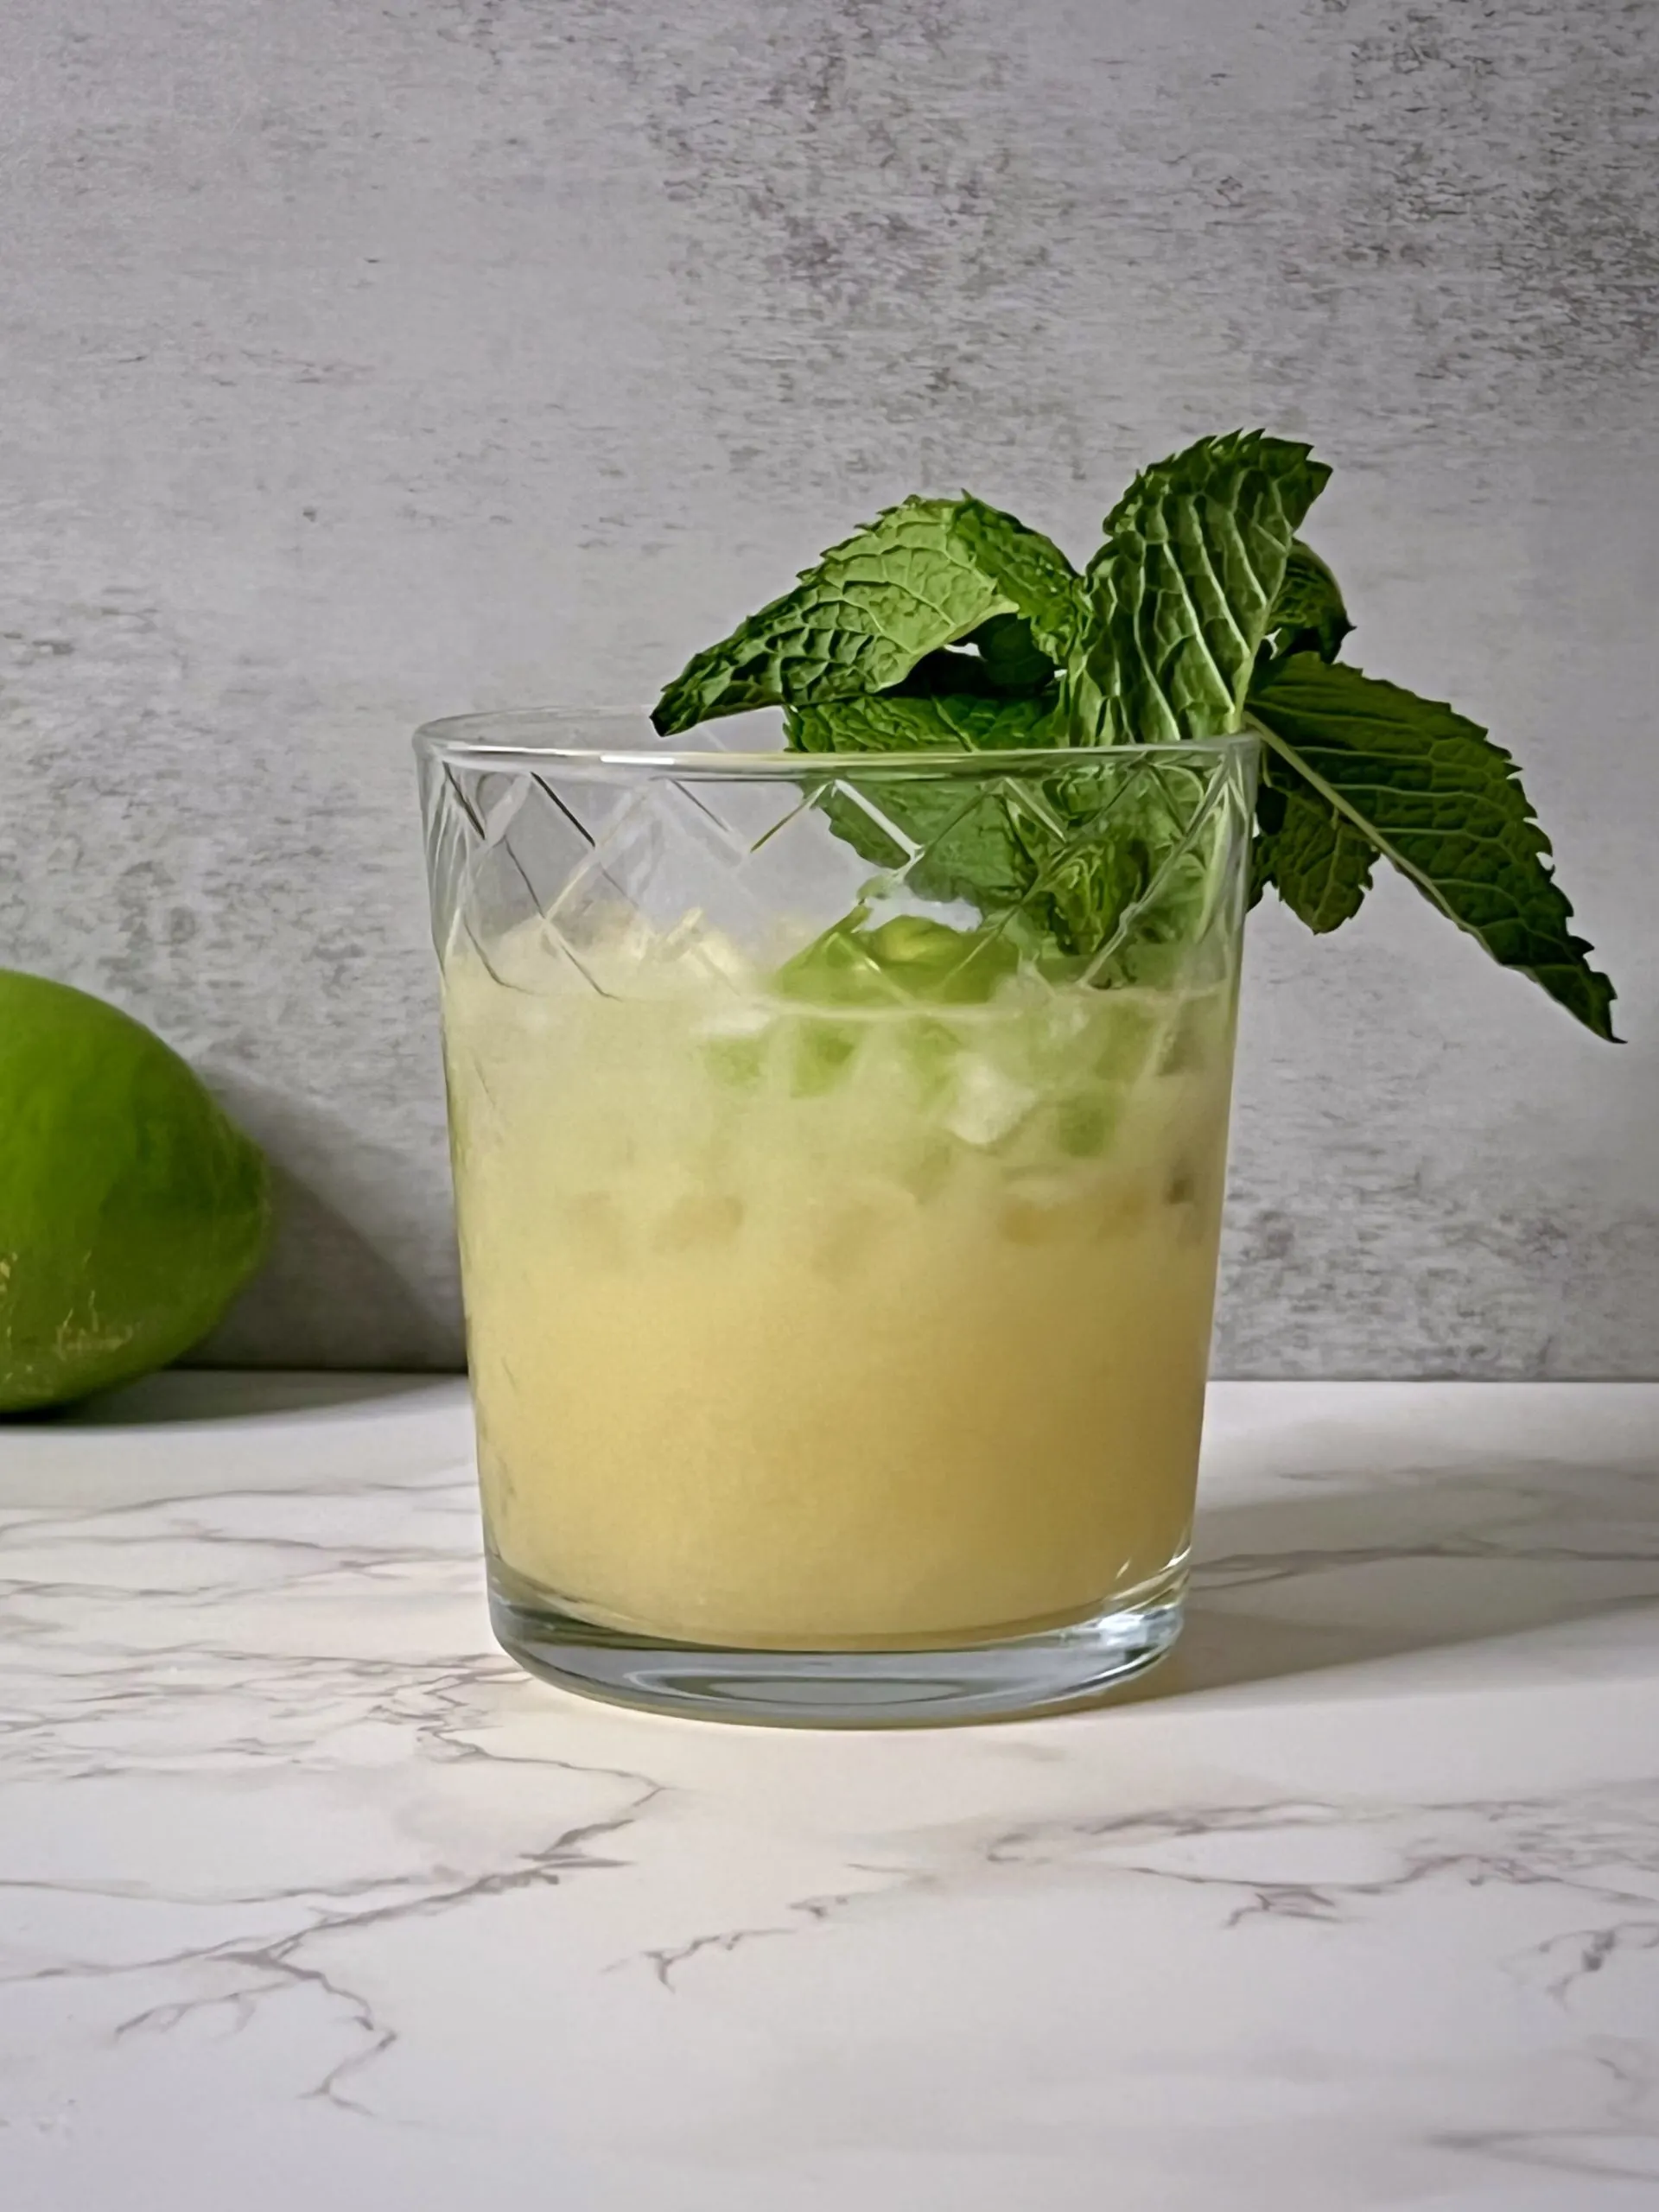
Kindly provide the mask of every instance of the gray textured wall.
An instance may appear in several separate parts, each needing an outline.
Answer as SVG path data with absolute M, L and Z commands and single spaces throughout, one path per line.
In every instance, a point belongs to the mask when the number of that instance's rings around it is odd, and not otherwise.
M 7 0 L 3 11 L 3 750 L 0 795 L 0 957 L 114 996 L 194 1053 L 284 1165 L 291 1195 L 279 1261 L 220 1336 L 221 1356 L 286 1362 L 442 1363 L 459 1349 L 408 727 L 429 713 L 512 702 L 637 697 L 844 526 L 906 489 L 973 487 L 1084 549 L 1135 464 L 1199 431 L 1254 420 L 1313 437 L 1340 469 L 1318 529 L 1360 615 L 1356 658 L 1483 714 L 1521 755 L 1583 920 L 1624 988 L 1624 1049 L 1600 1048 L 1390 881 L 1351 932 L 1316 944 L 1274 910 L 1254 921 L 1221 1363 L 1234 1374 L 1659 1374 L 1659 1143 L 1655 1114 L 1659 753 L 1654 726 L 1657 10 L 1649 0 Z

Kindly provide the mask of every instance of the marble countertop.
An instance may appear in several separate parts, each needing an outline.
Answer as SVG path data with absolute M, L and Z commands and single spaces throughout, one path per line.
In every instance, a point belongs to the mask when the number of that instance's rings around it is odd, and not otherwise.
M 14 2212 L 442 2212 L 512 2202 L 558 2212 L 1217 2212 L 1410 2206 L 1417 2212 L 1655 2212 L 1659 2190 L 1659 1385 L 1226 1385 L 1212 1394 L 1198 1596 L 1181 1656 L 1110 1709 L 1038 1724 L 931 1733 L 817 1735 L 671 1724 L 569 1700 L 522 1675 L 492 1644 L 484 1617 L 463 1390 L 443 1381 L 166 1376 L 79 1419 L 0 1429 L 0 2202 Z

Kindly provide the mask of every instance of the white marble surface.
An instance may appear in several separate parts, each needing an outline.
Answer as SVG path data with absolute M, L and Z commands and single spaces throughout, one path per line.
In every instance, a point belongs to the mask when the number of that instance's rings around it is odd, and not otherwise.
M 436 2212 L 509 2203 L 589 2212 L 1094 2212 L 1095 2207 L 1653 2212 L 1659 2185 L 1659 1385 L 1229 1385 L 1213 1398 L 1199 1590 L 1185 1655 L 1117 1708 L 1044 1724 L 947 1733 L 823 1738 L 659 1723 L 565 1699 L 523 1676 L 491 1645 L 483 1615 L 463 1396 L 451 1382 L 166 1377 L 79 1421 L 0 1430 L 0 2201 L 11 2212 Z

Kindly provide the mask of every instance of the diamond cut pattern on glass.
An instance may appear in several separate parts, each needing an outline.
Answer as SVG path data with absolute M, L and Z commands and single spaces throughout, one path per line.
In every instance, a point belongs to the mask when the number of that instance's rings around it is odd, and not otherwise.
M 988 927 L 1024 948 L 1046 946 L 1097 982 L 1119 981 L 1123 958 L 1136 944 L 1200 944 L 1242 897 L 1241 865 L 1249 844 L 1245 779 L 1230 762 L 1202 754 L 1190 766 L 1120 750 L 1056 756 L 1052 767 L 1006 774 L 885 772 L 851 756 L 767 778 L 642 772 L 626 779 L 435 763 L 427 778 L 428 839 L 437 908 L 451 912 L 485 952 L 494 936 L 535 916 L 581 973 L 594 946 L 632 925 L 645 925 L 668 957 L 703 958 L 719 939 L 750 960 L 781 962 L 812 938 L 861 912 L 871 930 L 898 913 L 931 912 L 957 928 Z

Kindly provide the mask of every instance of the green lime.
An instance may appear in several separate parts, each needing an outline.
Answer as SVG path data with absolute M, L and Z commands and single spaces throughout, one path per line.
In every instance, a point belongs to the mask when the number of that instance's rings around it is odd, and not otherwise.
M 268 1169 L 259 1149 L 232 1124 L 184 1061 L 137 1021 L 81 991 L 26 974 L 0 970 L 0 1413 L 60 1403 L 133 1378 L 179 1356 L 212 1327 L 264 1254 L 271 1221 Z

